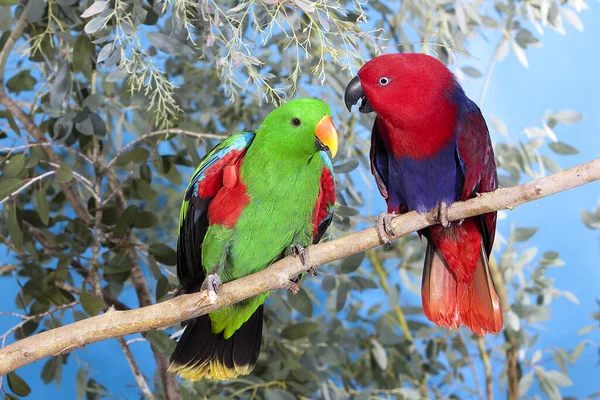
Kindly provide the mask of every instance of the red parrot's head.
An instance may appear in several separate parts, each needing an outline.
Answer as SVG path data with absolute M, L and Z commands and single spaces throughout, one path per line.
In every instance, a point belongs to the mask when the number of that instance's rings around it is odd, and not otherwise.
M 345 104 L 350 112 L 353 105 L 362 100 L 359 110 L 364 113 L 375 111 L 379 116 L 393 123 L 409 124 L 431 116 L 443 107 L 452 103 L 452 93 L 457 84 L 453 74 L 447 69 L 445 65 L 433 57 L 418 53 L 400 53 L 381 55 L 366 63 L 359 71 L 357 76 L 348 84 L 345 93 Z

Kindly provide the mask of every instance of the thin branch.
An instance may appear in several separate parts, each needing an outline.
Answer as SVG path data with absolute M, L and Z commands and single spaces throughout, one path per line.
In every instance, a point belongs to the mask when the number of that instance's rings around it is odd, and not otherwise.
M 39 143 L 49 143 L 45 135 L 36 124 L 31 116 L 25 113 L 15 101 L 9 97 L 4 88 L 4 70 L 9 55 L 23 31 L 26 25 L 27 15 L 27 8 L 24 8 L 20 17 L 10 34 L 0 53 L 0 102 L 14 118 L 20 121 L 26 131 Z M 78 217 L 85 221 L 89 221 L 90 217 L 84 204 L 78 197 L 73 187 L 73 182 L 64 182 L 59 184 L 64 194 L 66 199 Z M 54 150 L 51 146 L 43 146 L 42 148 L 51 162 L 60 166 L 60 159 Z
M 122 337 L 118 337 L 117 340 L 119 343 L 135 378 L 136 382 L 142 393 L 147 400 L 154 400 L 154 396 L 151 391 L 132 354 L 126 341 Z
M 388 275 L 379 259 L 378 260 L 377 253 L 373 250 L 367 251 L 367 256 L 371 262 L 375 271 L 379 277 L 379 281 L 386 295 L 390 295 L 389 287 L 387 283 L 387 277 Z M 410 343 L 414 343 L 414 337 L 411 332 L 400 304 L 395 304 L 393 308 L 397 318 L 396 324 L 399 326 Z M 428 377 L 428 373 L 424 373 L 422 377 L 418 382 L 419 390 L 424 399 L 428 397 L 426 382 Z
M 12 265 L 4 265 L 0 266 L 0 276 L 7 274 L 16 270 L 17 270 L 20 265 L 18 264 L 14 264 Z
M 12 30 L 10 35 L 4 46 L 0 52 L 0 86 L 3 86 L 3 77 L 4 71 L 8 57 L 11 51 L 24 29 L 26 25 L 26 17 L 27 19 L 25 8 L 23 11 L 14 29 Z
M 94 291 L 97 296 L 102 296 L 102 290 L 100 282 L 100 277 L 98 271 L 98 259 L 100 251 L 102 236 L 102 219 L 103 211 L 102 204 L 100 204 L 102 183 L 102 176 L 100 173 L 100 141 L 93 137 L 93 156 L 95 176 L 94 189 L 96 203 L 94 219 L 95 221 L 93 230 L 94 242 L 92 249 L 92 260 L 90 264 L 90 277 Z
M 174 134 L 178 134 L 196 138 L 203 139 L 203 140 L 208 138 L 222 140 L 228 136 L 208 133 L 200 133 L 179 129 L 166 129 L 151 132 L 144 135 L 128 143 L 120 149 L 108 163 L 106 167 L 108 169 L 112 168 L 111 167 L 122 154 L 139 143 L 144 141 L 151 137 L 156 136 Z
M 481 109 L 483 106 L 491 78 L 492 74 L 497 63 L 498 54 L 500 50 L 507 40 L 504 36 L 497 44 L 494 50 L 490 61 L 487 67 L 483 82 L 478 104 Z
M 490 361 L 489 356 L 485 347 L 485 340 L 481 337 L 476 337 L 475 341 L 478 347 L 481 358 L 484 365 L 485 376 L 486 380 L 486 396 L 487 400 L 494 400 L 493 391 L 493 378 L 492 374 Z
M 1 346 L 4 347 L 7 337 L 13 332 L 19 329 L 29 321 L 42 318 L 49 315 L 53 314 L 55 312 L 66 309 L 71 308 L 79 304 L 79 301 L 75 301 L 70 303 L 59 306 L 56 307 L 43 313 L 38 314 L 24 317 L 21 322 L 11 328 L 1 336 Z
M 76 149 L 71 147 L 66 146 L 58 143 L 52 142 L 44 142 L 42 143 L 29 143 L 25 145 L 18 146 L 12 147 L 0 147 L 0 151 L 7 151 L 14 152 L 18 150 L 27 150 L 33 147 L 56 147 L 61 148 L 70 152 L 80 157 L 88 163 L 93 164 L 92 160 L 84 154 Z
M 181 296 L 156 304 L 129 311 L 114 311 L 40 333 L 23 339 L 0 350 L 0 376 L 43 358 L 70 352 L 83 346 L 103 340 L 169 326 L 216 310 L 267 291 L 290 288 L 290 280 L 306 269 L 296 257 L 286 257 L 261 271 L 223 285 L 220 289 L 216 302 L 210 303 L 206 291 Z M 600 159 L 598 159 L 528 183 L 483 194 L 467 201 L 454 203 L 448 210 L 448 220 L 453 221 L 495 211 L 508 209 L 595 181 L 600 180 Z M 371 227 L 328 242 L 308 247 L 309 257 L 314 265 L 319 266 L 373 248 L 382 244 L 375 228 Z M 419 214 L 413 211 L 394 218 L 391 223 L 396 239 L 435 224 L 436 214 L 432 212 Z
M 140 307 L 150 306 L 152 303 L 151 295 L 145 278 L 142 271 L 134 248 L 128 252 L 128 256 L 133 266 L 130 274 L 130 278 L 137 295 Z M 178 400 L 181 396 L 178 383 L 174 374 L 167 371 L 168 367 L 168 361 L 165 355 L 157 351 L 152 350 L 164 390 L 166 400 Z M 106 163 L 103 158 L 99 158 L 99 170 L 106 171 L 108 183 L 117 199 L 117 207 L 121 213 L 125 208 L 127 203 L 114 170 L 107 167 Z M 126 240 L 130 240 L 129 233 Z
M 16 190 L 0 201 L 0 204 L 2 204 L 9 199 L 15 196 L 37 181 L 41 180 L 42 179 L 47 176 L 49 176 L 55 174 L 55 171 L 49 171 L 45 173 L 36 177 L 32 178 L 25 184 Z

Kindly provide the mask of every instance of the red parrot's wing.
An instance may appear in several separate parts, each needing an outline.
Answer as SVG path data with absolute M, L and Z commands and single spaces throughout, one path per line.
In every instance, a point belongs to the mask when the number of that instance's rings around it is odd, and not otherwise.
M 380 137 L 378 126 L 378 119 L 376 118 L 372 129 L 371 142 L 370 155 L 371 171 L 374 177 L 379 190 L 384 199 L 388 199 L 387 181 L 388 169 L 388 155 L 385 146 Z
M 475 104 L 471 103 L 472 109 L 459 119 L 458 126 L 458 155 L 464 176 L 464 182 L 461 200 L 475 197 L 477 193 L 491 192 L 498 188 L 497 171 L 490 136 L 484 119 L 479 109 Z M 490 253 L 494 242 L 496 221 L 496 212 L 483 215 L 485 248 Z

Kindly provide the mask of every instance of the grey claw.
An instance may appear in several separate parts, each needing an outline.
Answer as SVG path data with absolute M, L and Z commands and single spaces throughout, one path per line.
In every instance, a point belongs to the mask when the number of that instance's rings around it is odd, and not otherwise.
M 215 303 L 217 299 L 218 289 L 222 283 L 218 274 L 209 274 L 205 279 L 203 283 L 201 289 L 208 289 L 208 296 L 211 303 Z
M 299 245 L 294 245 L 290 246 L 290 253 L 295 257 L 299 257 L 301 262 L 303 266 L 308 266 L 310 267 L 309 272 L 312 268 L 314 272 L 314 269 L 310 263 L 309 256 L 309 255 L 304 247 Z
M 390 241 L 391 243 L 391 237 L 396 235 L 392 228 L 392 219 L 397 215 L 393 213 L 381 213 L 378 218 L 376 228 L 381 239 L 384 243 L 386 249 L 389 249 L 391 246 Z
M 449 228 L 451 224 L 448 220 L 448 206 L 445 202 L 441 202 L 438 206 L 438 220 L 443 227 L 445 228 Z

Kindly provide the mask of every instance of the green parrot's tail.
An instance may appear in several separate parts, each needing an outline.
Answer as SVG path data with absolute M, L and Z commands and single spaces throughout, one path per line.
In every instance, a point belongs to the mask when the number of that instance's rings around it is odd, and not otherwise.
M 195 381 L 204 378 L 222 380 L 233 379 L 241 375 L 248 375 L 253 369 L 259 356 L 261 344 L 263 320 L 263 306 L 261 305 L 247 321 L 226 340 L 222 333 L 214 334 L 211 329 L 211 321 L 208 315 L 204 315 L 189 321 L 182 336 L 170 358 L 169 372 L 175 372 L 181 377 Z

